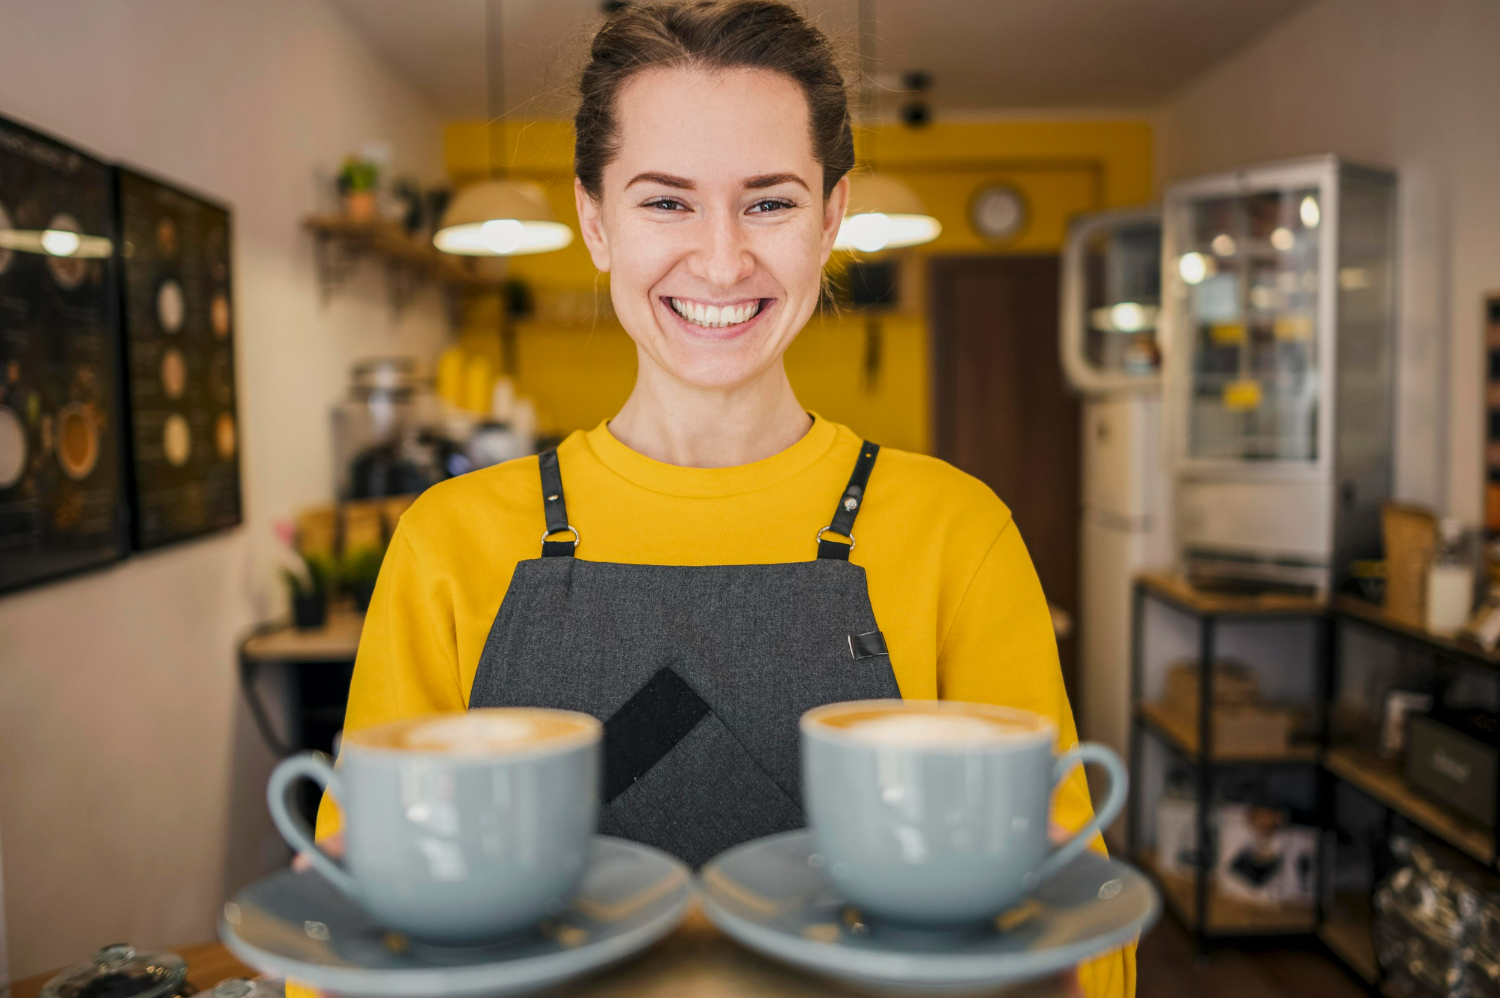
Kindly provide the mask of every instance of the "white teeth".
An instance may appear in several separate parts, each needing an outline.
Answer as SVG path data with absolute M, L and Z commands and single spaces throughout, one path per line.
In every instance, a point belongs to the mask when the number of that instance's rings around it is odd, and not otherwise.
M 747 321 L 758 313 L 761 307 L 759 300 L 737 305 L 715 306 L 682 299 L 668 298 L 673 310 L 685 319 L 695 324 L 708 328 L 722 328 Z

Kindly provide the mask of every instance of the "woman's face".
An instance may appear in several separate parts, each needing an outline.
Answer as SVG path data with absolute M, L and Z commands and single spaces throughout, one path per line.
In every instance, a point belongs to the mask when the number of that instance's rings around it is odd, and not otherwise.
M 638 74 L 617 97 L 618 153 L 602 176 L 602 198 L 596 203 L 576 184 L 576 196 L 583 237 L 599 270 L 609 272 L 615 312 L 647 362 L 686 384 L 705 389 L 730 389 L 748 383 L 774 366 L 816 308 L 822 267 L 829 255 L 847 199 L 847 181 L 841 181 L 826 203 L 822 197 L 822 167 L 813 154 L 807 103 L 797 83 L 779 74 L 759 70 L 703 71 L 659 68 Z

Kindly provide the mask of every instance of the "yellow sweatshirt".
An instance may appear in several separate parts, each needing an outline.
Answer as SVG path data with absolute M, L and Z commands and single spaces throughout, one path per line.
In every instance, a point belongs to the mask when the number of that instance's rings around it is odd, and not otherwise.
M 1044 594 L 1009 510 L 986 485 L 935 458 L 882 448 L 854 527 L 857 544 L 849 559 L 866 569 L 870 599 L 903 697 L 983 701 L 1031 710 L 1056 720 L 1060 752 L 1077 741 Z M 385 558 L 362 634 L 345 723 L 350 731 L 415 715 L 465 710 L 482 649 L 518 562 L 539 557 L 544 518 L 537 460 L 527 457 L 431 487 L 403 515 Z M 582 536 L 575 555 L 584 560 L 660 565 L 771 564 L 815 559 L 817 531 L 828 524 L 854 466 L 862 439 L 847 428 L 816 417 L 812 429 L 789 449 L 751 465 L 712 469 L 683 468 L 654 461 L 627 448 L 604 425 L 570 435 L 558 449 L 569 520 Z M 1083 966 L 1080 977 L 1090 998 L 1125 998 L 1134 993 L 1134 947 Z M 1057 790 L 1053 820 L 1067 828 L 1078 828 L 1092 815 L 1084 774 L 1080 768 Z M 337 809 L 325 807 L 319 821 L 320 836 L 339 828 Z

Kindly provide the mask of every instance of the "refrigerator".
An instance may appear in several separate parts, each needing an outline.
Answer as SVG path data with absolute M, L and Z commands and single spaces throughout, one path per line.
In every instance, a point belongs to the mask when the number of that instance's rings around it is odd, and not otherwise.
M 1079 620 L 1079 702 L 1074 707 L 1082 738 L 1102 742 L 1124 756 L 1128 753 L 1132 582 L 1137 572 L 1169 563 L 1172 552 L 1168 520 L 1170 491 L 1161 449 L 1160 355 L 1156 329 L 1160 308 L 1161 213 L 1155 206 L 1081 215 L 1073 221 L 1064 247 L 1060 344 L 1062 365 L 1072 386 L 1083 395 L 1082 488 Z

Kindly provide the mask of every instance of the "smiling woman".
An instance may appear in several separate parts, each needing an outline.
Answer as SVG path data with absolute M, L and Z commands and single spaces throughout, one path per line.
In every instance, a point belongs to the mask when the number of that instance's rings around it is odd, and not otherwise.
M 806 710 L 832 702 L 896 697 L 980 701 L 1029 710 L 1054 721 L 1061 750 L 1077 743 L 1044 595 L 1007 507 L 982 483 L 933 458 L 885 449 L 804 410 L 789 385 L 782 356 L 812 315 L 846 202 L 853 152 L 845 90 L 827 39 L 794 9 L 773 0 L 698 0 L 621 6 L 600 27 L 579 90 L 575 194 L 582 236 L 597 268 L 608 273 L 615 312 L 638 349 L 635 390 L 617 416 L 543 453 L 434 486 L 403 515 L 381 572 L 359 649 L 345 729 L 352 731 L 415 715 L 490 706 L 544 706 L 588 712 L 605 723 L 602 832 L 650 843 L 699 865 L 733 844 L 804 825 L 797 721 Z M 1133 990 L 1133 956 L 1129 951 L 1088 964 L 1080 978 L 1090 994 L 1121 995 Z M 1076 769 L 1057 791 L 1053 820 L 1075 830 L 1092 816 L 1083 774 Z M 337 830 L 338 814 L 326 804 L 320 831 Z

